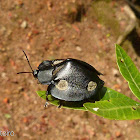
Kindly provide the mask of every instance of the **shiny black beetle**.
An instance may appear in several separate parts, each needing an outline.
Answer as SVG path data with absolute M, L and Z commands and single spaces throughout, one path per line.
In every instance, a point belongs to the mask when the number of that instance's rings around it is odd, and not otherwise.
M 93 96 L 103 87 L 104 83 L 98 76 L 99 75 L 101 75 L 101 73 L 99 72 L 93 67 L 85 62 L 84 62 L 80 60 L 70 58 L 66 59 L 58 59 L 50 61 L 48 60 L 43 61 L 40 65 L 39 65 L 37 70 L 33 70 L 30 64 L 27 56 L 23 50 L 30 67 L 32 71 L 33 72 L 20 72 L 17 74 L 24 73 L 32 73 L 34 77 L 38 79 L 40 83 L 45 85 L 49 85 L 47 90 L 46 95 L 50 94 L 54 97 L 60 100 L 67 101 L 83 101 L 83 100 L 91 98 Z M 46 104 L 47 106 L 47 101 Z

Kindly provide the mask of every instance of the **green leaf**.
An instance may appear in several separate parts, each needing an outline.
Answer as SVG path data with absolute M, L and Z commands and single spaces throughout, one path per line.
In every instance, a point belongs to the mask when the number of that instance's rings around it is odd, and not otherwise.
M 103 87 L 99 93 L 94 97 L 92 97 L 94 98 L 89 101 L 93 103 L 96 101 L 94 100 L 101 100 L 99 101 L 108 100 L 115 98 L 130 99 L 130 100 L 132 99 L 128 97 L 123 94 L 120 93 L 116 91 L 106 87 Z M 61 107 L 74 109 L 81 110 L 87 110 L 83 107 L 83 103 L 85 103 L 86 102 L 64 102 L 64 106 Z M 50 95 L 48 95 L 48 99 L 51 104 L 58 106 L 59 104 L 59 100 L 55 98 Z M 37 91 L 37 94 L 42 98 L 46 100 L 46 91 Z
M 121 46 L 120 48 L 120 46 L 116 44 L 116 48 L 117 62 L 119 69 L 122 75 L 126 80 L 128 83 L 129 87 L 135 96 L 140 100 L 140 73 L 131 59 L 122 48 Z
M 87 109 L 84 107 L 83 106 L 84 102 L 65 102 L 64 100 L 62 107 L 62 108 L 66 108 L 78 110 L 82 110 L 86 111 Z M 49 103 L 53 104 L 54 105 L 59 106 L 59 104 L 60 104 L 58 99 L 55 98 L 50 95 L 47 96 L 48 98 Z M 46 91 L 37 91 L 37 94 L 42 98 L 46 100 L 46 95 Z
M 116 120 L 125 120 L 140 119 L 140 103 L 137 102 L 131 99 L 115 98 L 108 101 L 106 100 L 101 101 L 97 101 L 94 103 L 86 103 L 84 104 L 85 108 L 86 108 L 91 112 L 96 114 L 105 118 Z
M 105 87 L 103 87 L 99 93 L 100 94 L 97 94 L 96 100 L 101 101 L 113 99 L 115 98 L 128 99 L 132 100 L 132 99 L 123 94 L 116 91 L 112 89 Z
M 46 100 L 46 91 L 37 91 L 38 96 L 42 97 L 41 98 Z

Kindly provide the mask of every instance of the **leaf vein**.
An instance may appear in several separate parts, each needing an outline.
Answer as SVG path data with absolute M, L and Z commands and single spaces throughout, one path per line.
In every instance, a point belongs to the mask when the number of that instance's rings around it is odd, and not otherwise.
M 129 71 L 129 70 L 124 60 L 124 64 L 126 68 L 126 69 L 128 72 L 132 80 L 136 87 L 139 91 L 140 93 L 140 89 L 138 85 L 136 84 L 135 79 L 134 80 L 130 72 Z M 121 49 L 118 49 L 122 58 L 124 58 L 120 50 Z M 129 80 L 128 82 L 130 82 Z

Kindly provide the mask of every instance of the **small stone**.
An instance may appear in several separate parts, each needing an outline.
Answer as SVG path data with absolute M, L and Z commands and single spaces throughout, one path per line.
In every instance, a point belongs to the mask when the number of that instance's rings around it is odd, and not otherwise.
M 117 131 L 115 134 L 117 138 L 121 137 L 122 136 L 121 132 Z
M 26 29 L 28 25 L 26 21 L 23 21 L 21 24 L 21 28 L 25 29 L 25 27 Z
M 8 102 L 9 104 L 9 98 L 5 98 L 4 97 L 3 102 L 7 104 Z
M 117 69 L 113 69 L 112 71 L 114 76 L 117 77 L 119 77 L 119 71 Z
M 40 17 L 39 22 L 41 22 L 42 24 L 43 20 L 42 17 L 41 19 Z
M 2 72 L 1 75 L 2 78 L 6 78 L 6 73 L 4 72 Z
M 81 52 L 82 50 L 78 45 L 76 48 L 77 51 Z
M 48 2 L 47 5 L 49 11 L 51 11 L 53 6 L 53 3 L 52 2 Z

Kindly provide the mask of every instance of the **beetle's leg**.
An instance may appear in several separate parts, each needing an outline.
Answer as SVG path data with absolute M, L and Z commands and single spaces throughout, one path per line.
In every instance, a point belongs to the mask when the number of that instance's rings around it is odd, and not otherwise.
M 59 106 L 58 104 L 57 108 L 61 108 L 62 104 L 63 105 L 61 100 L 59 100 Z
M 46 104 L 45 102 L 44 108 L 45 108 L 49 105 L 48 100 L 48 96 L 47 98 L 48 94 L 48 91 L 46 91 Z
M 47 107 L 49 104 L 47 101 L 44 106 L 44 108 L 48 108 Z

